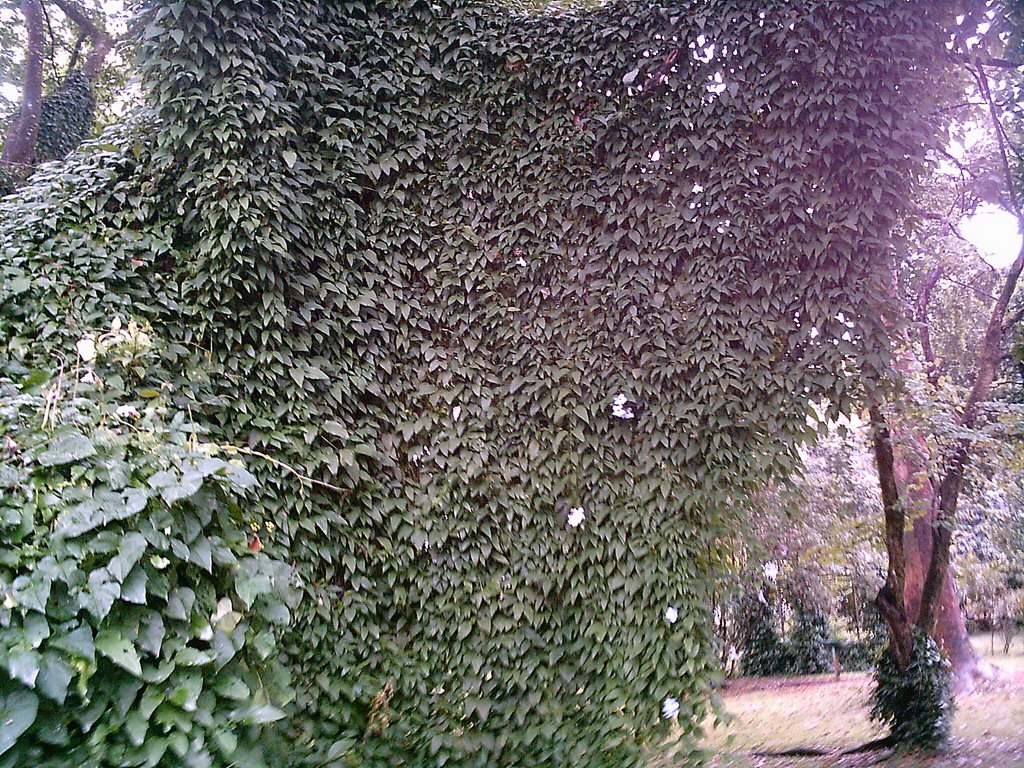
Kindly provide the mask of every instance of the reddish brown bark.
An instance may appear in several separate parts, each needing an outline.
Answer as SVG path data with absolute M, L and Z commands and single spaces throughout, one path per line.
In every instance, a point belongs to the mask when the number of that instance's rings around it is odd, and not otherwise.
M 895 475 L 908 509 L 908 523 L 904 537 L 905 563 L 905 580 L 904 597 L 908 622 L 912 624 L 919 621 L 923 589 L 932 555 L 936 515 L 935 488 L 927 472 L 927 445 L 918 437 L 902 434 L 900 444 L 895 451 Z M 941 650 L 948 656 L 953 667 L 956 693 L 968 693 L 979 679 L 992 679 L 997 671 L 980 657 L 970 640 L 961 608 L 954 580 L 948 577 L 944 579 L 935 607 L 934 636 Z
M 889 426 L 879 406 L 874 404 L 870 410 L 872 433 L 872 442 L 879 479 L 885 523 L 885 541 L 888 557 L 887 577 L 875 600 L 876 605 L 888 625 L 896 660 L 901 669 L 905 668 L 913 647 L 911 624 L 907 617 L 904 594 L 906 560 L 904 534 L 906 517 L 895 469 L 894 451 Z
M 74 3 L 67 0 L 53 0 L 54 4 L 58 6 L 83 32 L 91 38 L 93 47 L 82 68 L 82 73 L 91 80 L 96 75 L 113 46 L 114 42 L 113 38 L 86 16 Z

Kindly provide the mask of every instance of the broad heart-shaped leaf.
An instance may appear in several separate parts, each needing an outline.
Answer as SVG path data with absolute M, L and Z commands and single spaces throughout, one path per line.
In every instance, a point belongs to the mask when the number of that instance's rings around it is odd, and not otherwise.
M 122 600 L 140 605 L 146 604 L 146 588 L 148 579 L 146 571 L 141 567 L 136 567 L 121 585 L 121 592 L 120 596 Z
M 46 449 L 37 457 L 38 462 L 45 467 L 67 464 L 94 455 L 96 451 L 95 446 L 92 440 L 80 432 L 72 432 L 58 435 L 46 445 Z
M 96 650 L 116 664 L 136 676 L 142 676 L 142 671 L 140 659 L 134 645 L 119 633 L 112 630 L 105 630 L 97 635 L 95 642 Z
M 6 666 L 11 677 L 22 682 L 29 687 L 35 687 L 40 668 L 41 656 L 37 651 L 20 651 L 9 655 L 6 661 Z
M 21 473 L 13 467 L 5 465 L 0 465 L 0 489 L 13 488 L 21 484 L 22 478 Z
M 147 547 L 147 541 L 141 533 L 133 532 L 126 535 L 119 544 L 117 555 L 108 563 L 107 568 L 113 579 L 122 583 L 141 558 Z
M 78 592 L 78 601 L 81 606 L 92 613 L 96 618 L 101 620 L 106 617 L 112 607 L 115 600 L 120 596 L 121 590 L 120 584 L 114 580 L 104 567 L 93 571 L 89 576 L 87 589 Z
M 38 712 L 38 698 L 33 692 L 24 690 L 17 690 L 4 695 L 0 695 L 0 755 L 11 749 L 15 744 L 20 736 L 28 730 L 35 720 Z
M 95 492 L 92 498 L 81 502 L 58 516 L 53 530 L 57 534 L 72 538 L 116 520 L 127 519 L 143 511 L 148 501 L 151 492 L 141 488 L 130 488 L 123 491 L 118 491 L 102 488 Z
M 141 620 L 138 642 L 139 647 L 155 656 L 159 655 L 163 641 L 166 635 L 166 628 L 160 614 L 155 611 L 150 611 L 147 617 Z
M 41 573 L 37 572 L 17 577 L 12 584 L 11 591 L 15 600 L 21 605 L 44 614 L 46 610 L 46 603 L 49 598 L 53 580 L 52 576 L 48 576 Z
M 231 720 L 248 724 L 263 724 L 277 721 L 286 717 L 286 713 L 278 708 L 271 705 L 253 705 L 232 712 L 229 716 Z
M 62 650 L 86 660 L 91 664 L 95 662 L 95 646 L 92 631 L 89 626 L 84 624 L 65 634 L 58 634 L 50 641 L 50 646 Z
M 202 472 L 195 470 L 189 470 L 184 472 L 180 480 L 177 484 L 161 488 L 161 495 L 165 502 L 170 504 L 193 495 L 199 490 L 203 483 L 204 476 Z
M 66 662 L 56 654 L 47 651 L 43 658 L 36 686 L 40 693 L 62 705 L 66 698 L 68 687 L 74 675 L 74 669 Z

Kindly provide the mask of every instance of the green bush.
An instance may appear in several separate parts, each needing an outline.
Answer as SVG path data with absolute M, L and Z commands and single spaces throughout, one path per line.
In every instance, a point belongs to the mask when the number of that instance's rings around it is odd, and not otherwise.
M 875 688 L 872 694 L 871 718 L 888 727 L 895 742 L 907 750 L 932 750 L 941 746 L 949 739 L 954 711 L 954 700 L 952 694 L 952 667 L 931 637 L 918 631 L 911 657 L 906 669 L 900 670 L 890 646 L 881 656 L 875 674 Z
M 885 638 L 870 636 L 863 639 L 844 642 L 838 644 L 837 649 L 842 670 L 849 672 L 860 672 L 873 671 L 876 667 L 885 647 Z
M 746 591 L 741 598 L 738 613 L 742 674 L 756 677 L 792 674 L 794 660 L 791 648 L 781 637 L 777 610 L 773 594 L 765 589 Z
M 832 669 L 832 640 L 827 614 L 815 605 L 808 606 L 798 605 L 796 609 L 796 622 L 790 640 L 790 649 L 792 656 L 792 674 L 820 674 Z
M 237 499 L 255 483 L 250 472 L 199 444 L 183 415 L 159 406 L 159 399 L 127 403 L 103 390 L 93 370 L 77 370 L 74 374 L 50 378 L 38 372 L 0 379 L 0 702 L 0 766 L 261 766 L 263 725 L 281 719 L 291 695 L 278 656 L 278 634 L 290 621 L 289 567 L 259 550 Z

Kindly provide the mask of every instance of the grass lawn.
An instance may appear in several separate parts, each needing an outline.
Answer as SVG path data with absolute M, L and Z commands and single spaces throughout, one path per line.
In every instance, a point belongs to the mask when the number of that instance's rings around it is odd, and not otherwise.
M 838 682 L 831 676 L 734 681 L 724 694 L 726 711 L 734 718 L 729 723 L 716 726 L 708 721 L 704 747 L 716 755 L 710 762 L 716 768 L 850 768 L 879 764 L 895 768 L 1024 768 L 1024 643 L 1018 638 L 1008 655 L 1001 654 L 1001 644 L 996 637 L 996 653 L 992 655 L 989 635 L 974 638 L 975 644 L 985 657 L 1006 672 L 1000 680 L 983 686 L 958 701 L 953 743 L 946 754 L 929 758 L 911 757 L 885 759 L 888 751 L 844 757 L 840 755 L 768 757 L 757 753 L 809 747 L 840 752 L 884 735 L 868 718 L 867 701 L 872 682 L 866 674 L 844 674 Z

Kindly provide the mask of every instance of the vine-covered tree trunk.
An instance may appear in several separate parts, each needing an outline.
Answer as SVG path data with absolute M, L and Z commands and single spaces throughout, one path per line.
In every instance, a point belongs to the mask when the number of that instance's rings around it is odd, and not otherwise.
M 937 503 L 934 484 L 928 472 L 929 450 L 923 438 L 896 426 L 892 462 L 893 478 L 899 488 L 899 496 L 906 509 L 903 540 L 904 566 L 904 581 L 903 586 L 905 617 L 908 628 L 918 622 L 922 601 L 922 596 L 933 548 Z M 995 669 L 981 658 L 970 641 L 953 578 L 946 574 L 939 596 L 935 614 L 934 639 L 953 665 L 956 694 L 969 693 L 978 679 L 989 679 L 995 675 Z M 896 357 L 895 366 L 904 374 L 909 374 L 913 364 L 908 353 Z

